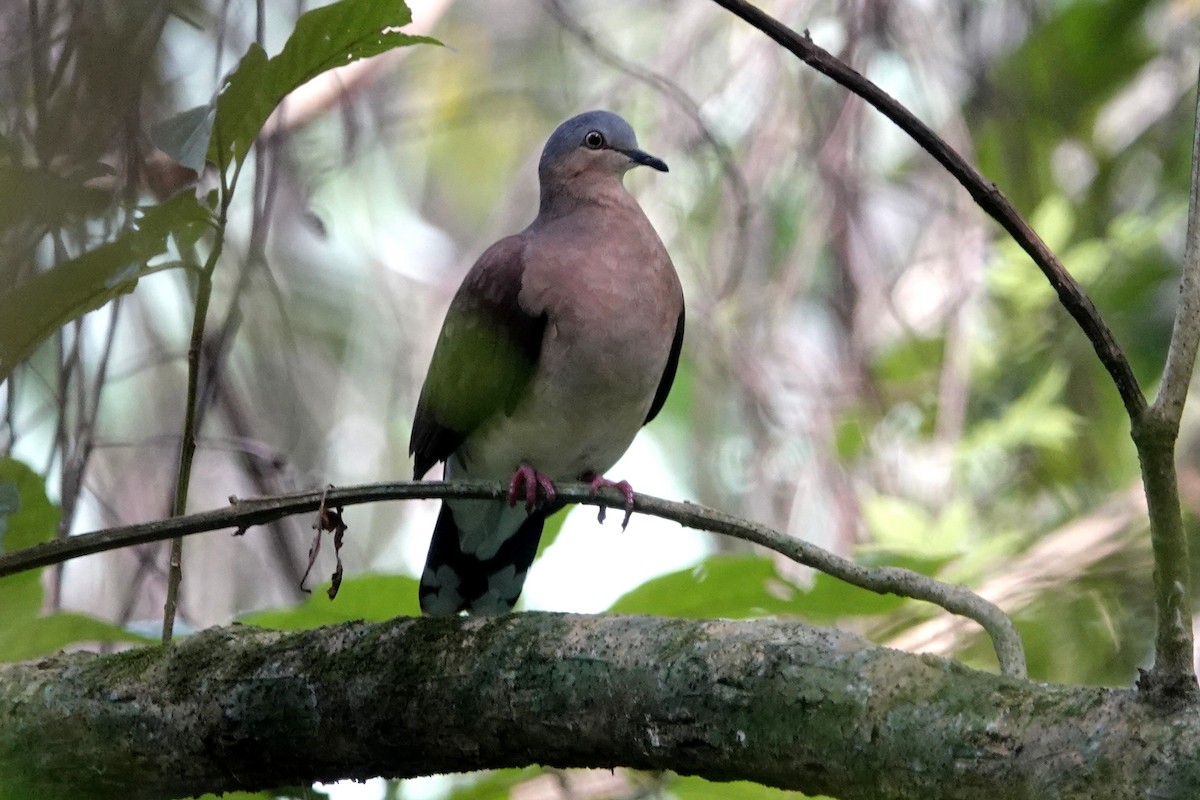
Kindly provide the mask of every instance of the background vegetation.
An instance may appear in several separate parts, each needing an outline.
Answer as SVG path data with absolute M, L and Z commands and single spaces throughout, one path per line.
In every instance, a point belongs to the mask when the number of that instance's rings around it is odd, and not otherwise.
M 1016 616 L 1034 680 L 1128 686 L 1150 659 L 1153 611 L 1144 504 L 1125 412 L 1103 369 L 1030 260 L 996 231 L 941 169 L 874 112 L 708 2 L 416 1 L 411 29 L 448 45 L 402 47 L 289 99 L 246 159 L 233 194 L 210 167 L 198 187 L 230 205 L 219 253 L 181 169 L 154 147 L 185 153 L 189 129 L 158 124 L 205 102 L 255 40 L 275 55 L 309 3 L 32 1 L 0 10 L 0 447 L 0 510 L 22 503 L 0 531 L 5 552 L 48 537 L 166 516 L 172 509 L 198 273 L 211 269 L 212 295 L 200 357 L 197 452 L 188 509 L 221 507 L 228 497 L 409 477 L 405 447 L 415 401 L 443 311 L 463 272 L 488 243 L 529 221 L 536 203 L 535 161 L 545 137 L 562 118 L 594 106 L 622 112 L 672 172 L 628 179 L 671 251 L 685 284 L 690 322 L 679 382 L 664 412 L 616 470 L 643 492 L 698 500 L 869 562 L 899 564 L 976 588 Z M 1149 388 L 1165 356 L 1184 239 L 1199 5 L 1181 0 L 1008 0 L 992 3 L 787 0 L 766 7 L 889 90 L 1000 184 L 1091 294 Z M 526 607 L 728 617 L 782 613 L 859 630 L 879 642 L 943 653 L 992 669 L 988 642 L 921 604 L 867 594 L 740 547 L 638 518 L 623 535 L 576 509 L 531 576 Z M 179 618 L 182 632 L 238 619 L 287 628 L 416 612 L 415 584 L 435 506 L 408 503 L 354 508 L 343 557 L 350 574 L 335 602 L 299 590 L 311 531 L 294 519 L 234 540 L 219 532 L 187 540 Z M 0 582 L 0 659 L 27 659 L 74 641 L 113 642 L 157 634 L 164 598 L 168 551 L 158 545 L 113 552 Z M 362 796 L 506 797 L 514 784 L 530 796 L 762 797 L 767 790 L 623 773 L 609 777 L 525 771 L 432 784 L 373 786 Z M 1186 415 L 1178 465 L 1188 526 L 1200 502 L 1200 437 Z

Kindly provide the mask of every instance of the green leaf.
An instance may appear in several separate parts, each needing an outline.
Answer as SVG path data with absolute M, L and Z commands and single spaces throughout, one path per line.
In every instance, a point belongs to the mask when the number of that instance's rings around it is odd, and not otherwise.
M 130 632 L 110 622 L 72 612 L 60 612 L 41 617 L 33 616 L 13 622 L 7 620 L 0 630 L 0 662 L 21 661 L 53 653 L 68 645 L 83 642 L 111 643 L 124 642 L 147 644 L 154 641 L 146 637 Z
M 936 524 L 931 514 L 919 504 L 905 498 L 885 495 L 874 495 L 864 499 L 862 505 L 864 522 L 873 542 L 879 547 L 902 552 L 916 553 L 925 552 Z M 940 542 L 934 551 L 941 552 Z
M 849 462 L 861 455 L 865 452 L 868 444 L 868 433 L 870 426 L 864 410 L 857 408 L 849 408 L 842 411 L 835 425 L 835 436 L 834 440 L 835 450 L 839 460 L 845 463 Z
M 223 793 L 219 795 L 211 794 L 200 795 L 196 800 L 328 800 L 330 794 L 313 789 L 311 785 L 300 785 L 296 786 L 278 787 L 274 789 L 257 792 L 247 792 L 237 791 Z
M 12 458 L 0 458 L 0 553 L 13 552 L 51 539 L 58 525 L 60 514 L 59 510 L 48 498 L 42 478 L 27 465 Z
M 840 618 L 855 616 L 870 616 L 888 614 L 904 605 L 905 599 L 896 595 L 875 593 L 852 585 L 825 573 L 817 573 L 810 591 L 797 595 L 792 604 L 797 614 L 812 622 L 832 622 Z
M 713 782 L 693 776 L 675 778 L 668 787 L 669 794 L 678 800 L 803 800 L 810 797 L 799 792 L 782 790 L 746 781 L 724 782 Z M 815 797 L 810 800 L 821 800 Z
M 6 481 L 0 480 L 0 551 L 3 550 L 4 534 L 7 528 L 8 516 L 17 512 L 20 507 L 20 494 L 17 484 L 12 481 Z
M 133 289 L 140 274 L 147 268 L 148 262 L 166 251 L 168 235 L 190 238 L 210 219 L 209 213 L 189 193 L 182 193 L 164 203 L 139 209 L 140 217 L 135 226 L 114 240 L 38 274 L 14 288 L 0 291 L 0 382 L 9 376 L 16 365 L 26 359 L 43 340 L 64 324 Z
M 398 0 L 343 0 L 302 14 L 281 53 L 269 59 L 261 46 L 253 43 L 235 70 L 226 77 L 217 95 L 215 120 L 207 158 L 222 171 L 243 161 L 270 114 L 287 94 L 323 72 L 400 47 L 420 43 L 441 44 L 434 39 L 400 33 L 398 29 L 411 22 L 411 14 L 406 5 Z
M 882 351 L 872 362 L 872 371 L 878 380 L 891 382 L 916 380 L 928 382 L 941 366 L 945 344 L 942 338 L 922 338 L 914 337 L 904 339 Z
M 677 420 L 683 424 L 689 424 L 693 417 L 693 409 L 695 401 L 696 370 L 692 360 L 681 354 L 676 373 L 671 389 L 665 402 L 661 414 L 664 419 Z
M 990 449 L 999 452 L 1010 452 L 1023 447 L 1030 447 L 1054 451 L 1064 451 L 1076 441 L 1081 422 L 1079 416 L 1068 408 L 1062 399 L 1067 383 L 1067 373 L 1064 368 L 1054 365 L 1046 369 L 1042 377 L 1022 396 L 1010 404 L 998 418 L 979 422 L 964 439 L 960 451 L 965 455 Z
M 44 594 L 40 581 L 41 570 L 32 570 L 0 578 L 0 633 L 0 639 L 8 628 L 19 621 L 36 617 L 42 606 Z
M 541 558 L 544 553 L 557 539 L 567 516 L 574 510 L 575 506 L 572 506 L 560 513 L 556 513 L 547 519 L 543 527 L 543 532 L 535 556 L 535 561 Z
M 769 559 L 758 556 L 713 556 L 690 568 L 666 574 L 648 581 L 619 597 L 609 610 L 613 613 L 650 614 L 687 618 L 706 618 L 710 617 L 741 618 L 778 613 L 783 601 L 767 592 L 767 581 L 777 580 L 774 566 Z
M 156 146 L 180 164 L 199 173 L 203 171 L 213 126 L 214 113 L 211 103 L 187 110 L 158 123 L 151 127 L 151 139 Z
M 56 531 L 60 517 L 59 509 L 48 499 L 41 477 L 26 465 L 11 458 L 2 458 L 0 462 L 0 553 L 14 552 L 51 539 Z M 40 581 L 41 570 L 32 570 L 0 579 L 0 638 L 16 621 L 34 618 L 40 611 L 43 600 L 43 592 Z
M 326 792 L 318 791 L 310 785 L 296 785 L 276 788 L 253 793 L 240 791 L 228 792 L 219 795 L 211 794 L 200 795 L 196 800 L 329 800 L 330 795 Z
M 783 580 L 777 574 L 772 559 L 760 556 L 712 556 L 694 567 L 654 578 L 620 597 L 609 610 L 614 613 L 651 614 L 685 618 L 744 618 L 769 615 L 796 615 L 815 621 L 826 621 L 848 616 L 884 614 L 897 609 L 904 599 L 893 595 L 881 595 L 858 588 L 825 574 L 817 573 L 812 589 L 806 592 Z
M 990 293 L 1011 303 L 1019 314 L 1027 314 L 1044 308 L 1054 303 L 1056 298 L 1054 289 L 1026 253 L 1013 240 L 1003 240 L 996 249 L 995 260 L 985 274 Z M 1061 251 L 1067 247 L 1077 225 L 1076 212 L 1069 200 L 1060 193 L 1045 197 L 1030 217 L 1030 224 L 1053 250 Z M 1064 254 L 1063 262 L 1078 279 L 1077 265 Z M 1094 258 L 1094 254 L 1081 251 L 1074 256 Z
M 58 613 L 39 618 L 44 595 L 40 580 L 43 570 L 39 569 L 0 578 L 0 662 L 24 660 L 51 653 L 75 642 L 144 642 L 148 640 L 105 621 L 74 613 Z M 0 553 L 24 549 L 53 538 L 60 519 L 60 510 L 48 499 L 41 477 L 27 466 L 11 458 L 2 458 L 0 462 Z
M 866 552 L 880 550 L 886 553 L 903 553 L 936 563 L 940 561 L 944 562 L 969 549 L 971 532 L 977 527 L 973 508 L 967 498 L 955 498 L 946 503 L 936 518 L 917 503 L 903 498 L 876 494 L 863 500 L 863 519 L 871 534 L 872 544 L 864 548 Z
M 537 767 L 498 770 L 476 776 L 469 776 L 473 779 L 469 784 L 453 790 L 445 800 L 508 800 L 512 788 L 518 784 L 531 780 L 542 774 L 542 769 Z M 455 778 L 456 782 L 461 779 Z
M 419 581 L 405 576 L 365 575 L 343 580 L 336 598 L 331 601 L 326 594 L 327 584 L 314 588 L 312 595 L 302 604 L 290 609 L 258 611 L 245 615 L 240 619 L 244 623 L 281 630 L 309 629 L 323 625 L 359 620 L 384 621 L 399 616 L 416 616 L 420 614 L 418 599 Z

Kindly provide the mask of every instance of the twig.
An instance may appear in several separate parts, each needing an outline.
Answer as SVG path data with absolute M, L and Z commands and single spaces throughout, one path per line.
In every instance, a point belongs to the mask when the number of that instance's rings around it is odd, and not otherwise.
M 899 127 L 936 160 L 968 191 L 976 203 L 1002 226 L 1039 267 L 1056 292 L 1060 302 L 1081 328 L 1112 378 L 1131 419 L 1136 419 L 1148 405 L 1126 356 L 1087 295 L 1049 248 L 1016 210 L 998 187 L 986 179 L 945 141 L 901 104 L 876 85 L 803 35 L 799 34 L 745 0 L 712 0 L 766 35 L 810 66 L 864 99 Z
M 228 177 L 224 164 L 218 166 L 220 184 L 218 216 L 213 247 L 199 275 L 192 331 L 188 353 L 188 381 L 183 432 L 176 488 L 171 516 L 180 517 L 185 512 L 198 426 L 203 412 L 198 394 L 200 369 L 204 360 L 203 356 L 204 332 L 212 291 L 212 277 L 223 249 L 227 224 L 229 206 L 245 160 L 236 163 L 232 177 Z M 179 587 L 181 580 L 182 538 L 175 538 L 171 544 L 163 620 L 162 639 L 164 643 L 171 639 L 177 605 Z M 256 41 L 261 47 L 264 37 L 264 6 L 260 0 L 256 4 Z M 256 153 L 256 170 L 259 161 Z
M 171 511 L 173 517 L 181 516 L 185 512 L 193 460 L 196 448 L 197 398 L 204 329 L 212 288 L 212 271 L 206 267 L 199 277 L 191 338 L 188 353 L 188 379 L 185 403 L 185 411 L 176 482 Z M 182 538 L 176 538 L 171 542 L 162 628 L 162 642 L 169 642 L 172 637 L 180 584 L 182 579 L 181 563 L 182 559 Z M 223 236 L 219 235 L 214 245 L 213 254 L 218 254 Z M 210 262 L 215 262 L 215 258 L 210 255 Z
M 1200 337 L 1200 196 L 1200 97 L 1197 97 L 1196 124 L 1193 138 L 1192 161 L 1187 227 L 1178 302 L 1170 344 L 1161 384 L 1153 405 L 1153 410 L 1178 423 L 1181 417 L 1195 364 Z
M 212 292 L 212 276 L 223 248 L 230 192 L 228 188 L 224 188 L 213 246 L 205 263 L 198 276 L 196 303 L 188 355 L 188 378 L 183 429 L 175 490 L 171 512 L 172 517 L 180 517 L 185 513 L 193 459 L 196 450 L 198 386 L 205 325 Z M 169 642 L 172 637 L 181 579 L 182 538 L 175 538 L 171 543 L 162 629 L 162 641 Z
M 137 525 L 118 527 L 44 543 L 0 557 L 0 577 L 104 551 L 231 527 L 241 534 L 250 526 L 265 524 L 289 515 L 314 512 L 323 506 L 349 506 L 379 501 L 427 498 L 506 499 L 508 490 L 507 483 L 479 481 L 397 482 L 328 489 L 246 500 L 231 498 L 232 507 Z M 991 635 L 1002 674 L 1025 678 L 1026 668 L 1021 640 L 1012 623 L 999 608 L 962 586 L 949 585 L 907 569 L 892 567 L 867 568 L 810 543 L 786 536 L 769 528 L 697 504 L 671 501 L 645 495 L 635 495 L 634 509 L 638 512 L 670 520 L 691 528 L 724 534 L 763 546 L 791 559 L 878 594 L 892 594 L 924 600 L 977 622 Z M 623 493 L 605 488 L 594 494 L 586 483 L 557 484 L 557 498 L 565 502 L 624 509 L 626 501 Z

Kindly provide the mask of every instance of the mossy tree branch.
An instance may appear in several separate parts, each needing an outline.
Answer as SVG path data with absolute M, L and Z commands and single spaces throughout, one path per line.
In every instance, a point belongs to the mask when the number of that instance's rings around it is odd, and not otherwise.
M 745 780 L 845 798 L 1167 798 L 1200 797 L 1200 720 L 1190 708 L 1170 713 L 1140 701 L 1132 690 L 1049 686 L 973 671 L 948 660 L 879 648 L 852 634 L 781 621 L 704 621 L 529 613 L 487 618 L 403 618 L 379 624 L 353 623 L 289 634 L 238 626 L 208 630 L 174 643 L 100 657 L 79 653 L 0 667 L 0 798 L 161 798 L 379 775 L 401 777 L 541 763 L 560 767 L 614 765 L 699 775 L 715 780 Z

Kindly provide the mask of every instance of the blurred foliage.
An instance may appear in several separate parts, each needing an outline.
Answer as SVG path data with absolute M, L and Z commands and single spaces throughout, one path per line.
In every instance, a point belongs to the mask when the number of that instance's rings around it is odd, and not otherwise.
M 420 611 L 417 596 L 419 581 L 405 576 L 365 575 L 344 580 L 340 586 L 337 601 L 331 603 L 327 594 L 328 584 L 313 588 L 309 597 L 303 604 L 288 609 L 275 609 L 253 612 L 242 617 L 241 622 L 282 630 L 295 630 L 358 620 L 373 621 L 384 621 L 397 616 L 420 616 Z
M 0 578 L 0 661 L 21 661 L 53 653 L 68 645 L 79 643 L 93 643 L 109 645 L 116 643 L 146 643 L 147 639 L 104 620 L 80 613 L 60 612 L 42 615 L 44 595 L 42 581 L 44 568 Z M 46 498 L 42 479 L 27 466 L 11 458 L 0 458 L 0 553 L 12 552 L 52 539 L 59 517 L 59 509 Z
M 387 3 L 344 0 L 301 15 L 282 50 L 277 56 L 268 58 L 261 44 L 252 43 L 234 71 L 227 76 L 215 95 L 208 113 L 199 116 L 194 109 L 172 119 L 186 124 L 169 127 L 177 131 L 191 121 L 201 130 L 208 132 L 207 159 L 223 174 L 231 166 L 238 171 L 269 116 L 289 93 L 326 71 L 403 46 L 421 43 L 437 43 L 434 39 L 401 33 L 399 29 L 411 23 L 411 14 L 403 3 Z M 164 150 L 185 165 L 199 162 L 193 149 L 200 137 L 193 133 L 183 138 L 184 151 L 176 153 L 164 146 Z
M 226 498 L 410 475 L 403 444 L 440 318 L 462 273 L 489 242 L 526 224 L 536 208 L 536 150 L 557 121 L 586 107 L 611 107 L 631 119 L 645 147 L 671 164 L 669 176 L 628 178 L 674 256 L 687 292 L 690 329 L 673 394 L 648 432 L 683 496 L 772 525 L 868 563 L 899 565 L 1006 595 L 1027 643 L 1031 675 L 1039 680 L 1127 686 L 1149 657 L 1150 571 L 1142 514 L 1129 504 L 1139 476 L 1123 407 L 1093 352 L 1028 258 L 984 219 L 939 167 L 863 106 L 707 2 L 429 2 L 410 35 L 402 3 L 256 4 L 246 2 L 111 0 L 82 4 L 41 1 L 0 6 L 0 41 L 9 43 L 0 81 L 0 452 L 18 457 L 0 462 L 0 545 L 5 551 L 75 531 L 161 517 L 173 478 L 196 270 L 224 236 L 207 336 L 201 351 L 200 435 L 192 508 L 219 506 Z M 1093 297 L 1149 391 L 1157 379 L 1169 340 L 1186 208 L 1200 8 L 1182 0 L 964 0 L 935 4 L 806 0 L 786 6 L 787 21 L 864 71 L 939 129 L 1008 194 Z M 218 533 L 187 541 L 182 615 L 194 628 L 234 619 L 283 629 L 417 613 L 415 586 L 431 521 L 429 505 L 356 509 L 343 556 L 352 570 L 335 602 L 298 592 L 308 524 L 291 520 L 234 540 Z M 720 539 L 696 548 L 718 551 L 685 568 L 654 548 L 659 528 L 637 541 L 664 573 L 632 589 L 612 575 L 611 610 L 699 617 L 785 616 L 853 628 L 886 644 L 942 617 L 927 605 L 866 593 Z M 0 580 L 0 658 L 32 657 L 71 643 L 135 641 L 127 627 L 153 620 L 162 608 L 162 551 L 148 547 Z M 430 32 L 450 48 L 408 48 L 360 64 L 331 96 L 290 94 L 285 121 L 252 144 L 280 98 L 326 68 L 420 41 Z M 775 797 L 786 793 L 668 776 L 630 790 L 657 797 Z M 500 799 L 542 772 L 533 768 L 448 780 L 440 796 Z M 1179 464 L 1191 530 L 1200 504 L 1200 435 L 1186 417 Z M 989 642 L 961 629 L 923 640 L 923 647 L 992 669 Z M 570 547 L 573 520 L 549 524 L 540 551 Z M 561 575 L 564 603 L 577 588 Z
M 537 768 L 523 768 L 492 771 L 454 779 L 458 785 L 449 792 L 446 800 L 506 800 L 514 787 L 537 777 L 543 772 Z
M 191 195 L 180 194 L 166 202 L 135 211 L 128 230 L 114 239 L 76 257 L 57 264 L 0 293 L 0 380 L 5 379 L 16 365 L 27 358 L 37 346 L 65 324 L 135 289 L 138 278 L 149 271 L 163 267 L 153 261 L 167 252 L 168 237 L 173 237 L 180 252 L 190 252 L 210 217 Z M 180 266 L 183 262 L 175 261 L 166 266 Z
M 660 798 L 664 800 L 807 800 L 824 800 L 820 797 L 805 795 L 799 792 L 778 790 L 747 782 L 712 782 L 698 777 L 663 774 L 648 776 L 646 781 L 639 782 L 633 774 L 623 771 L 622 776 L 631 784 L 628 790 L 630 797 Z M 539 771 L 534 769 L 496 771 L 467 778 L 467 784 L 451 791 L 445 800 L 507 800 L 513 787 L 538 777 Z M 579 796 L 571 793 L 573 771 L 554 771 L 553 775 L 567 787 L 568 797 Z M 619 798 L 623 795 L 603 792 L 599 794 L 585 794 L 589 797 Z
M 251 793 L 247 792 L 226 792 L 219 796 L 210 794 L 200 796 L 197 800 L 329 800 L 330 795 L 310 787 L 282 787 L 275 790 Z
M 756 784 L 745 782 L 716 783 L 695 777 L 676 777 L 667 788 L 667 796 L 680 800 L 801 800 L 810 796 L 799 793 L 768 788 Z M 812 800 L 822 800 L 813 795 Z
M 802 590 L 778 576 L 772 559 L 760 556 L 715 556 L 690 569 L 665 575 L 651 580 L 618 599 L 609 610 L 614 613 L 653 614 L 686 618 L 745 618 L 778 615 L 797 616 L 816 623 L 829 623 L 845 617 L 888 613 L 898 608 L 905 600 L 893 595 L 879 595 L 851 586 L 824 574 L 817 574 L 810 589 Z

